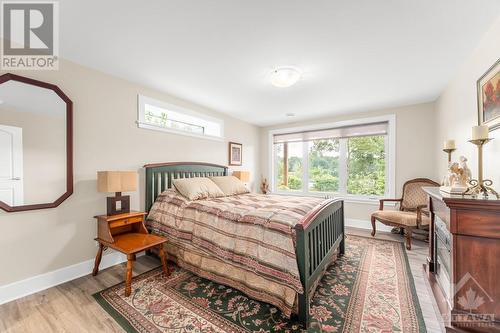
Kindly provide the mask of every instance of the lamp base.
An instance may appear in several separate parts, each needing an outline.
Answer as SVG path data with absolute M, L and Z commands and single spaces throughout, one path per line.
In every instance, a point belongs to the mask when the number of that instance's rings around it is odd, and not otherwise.
M 116 192 L 116 195 L 113 197 L 107 197 L 107 215 L 110 216 L 127 213 L 131 212 L 130 211 L 130 196 L 127 195 L 122 197 L 121 192 Z

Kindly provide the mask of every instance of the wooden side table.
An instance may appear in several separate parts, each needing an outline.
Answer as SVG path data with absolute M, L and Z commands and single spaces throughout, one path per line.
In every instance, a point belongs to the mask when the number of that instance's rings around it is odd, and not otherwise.
M 164 248 L 164 243 L 168 240 L 159 236 L 149 234 L 144 224 L 145 212 L 132 212 L 128 213 L 110 216 L 103 215 L 95 216 L 98 222 L 98 237 L 94 239 L 99 243 L 99 248 L 95 259 L 95 263 L 92 275 L 96 276 L 98 272 L 103 250 L 108 247 L 127 255 L 127 263 L 125 296 L 129 296 L 131 293 L 132 269 L 137 253 L 155 247 L 159 247 L 159 254 L 162 264 L 163 272 L 168 276 L 167 258 Z

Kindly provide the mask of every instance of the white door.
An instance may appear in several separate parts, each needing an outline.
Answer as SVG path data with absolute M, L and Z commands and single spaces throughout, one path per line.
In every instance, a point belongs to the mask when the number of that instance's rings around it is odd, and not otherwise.
M 0 125 L 0 200 L 11 206 L 23 205 L 23 182 L 22 178 L 23 172 L 22 128 L 10 126 Z

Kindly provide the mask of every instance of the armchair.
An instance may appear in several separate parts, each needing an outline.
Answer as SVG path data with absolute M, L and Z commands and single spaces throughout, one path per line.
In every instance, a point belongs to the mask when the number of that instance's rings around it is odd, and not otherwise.
M 398 199 L 380 199 L 379 210 L 375 211 L 371 216 L 372 231 L 371 235 L 375 237 L 376 229 L 376 220 L 386 225 L 402 228 L 406 237 L 406 249 L 411 250 L 412 231 L 430 223 L 430 218 L 426 209 L 427 205 L 427 196 L 421 187 L 426 187 L 439 186 L 439 184 L 427 178 L 417 178 L 405 182 L 403 186 L 402 197 Z M 384 202 L 394 202 L 399 203 L 399 210 L 384 210 Z

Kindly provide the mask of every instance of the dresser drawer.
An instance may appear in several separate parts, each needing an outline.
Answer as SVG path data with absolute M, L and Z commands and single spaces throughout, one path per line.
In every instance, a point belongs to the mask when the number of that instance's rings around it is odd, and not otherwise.
M 457 233 L 463 235 L 475 236 L 500 239 L 500 216 L 494 212 L 466 210 L 457 210 Z
M 450 210 L 445 204 L 443 201 L 435 199 L 436 198 L 431 198 L 432 202 L 432 207 L 433 213 L 443 221 L 446 226 L 449 231 L 450 229 Z
M 115 228 L 128 225 L 130 224 L 139 223 L 143 221 L 143 217 L 142 216 L 138 216 L 136 217 L 124 218 L 124 219 L 113 221 L 109 223 L 110 227 L 111 228 Z

